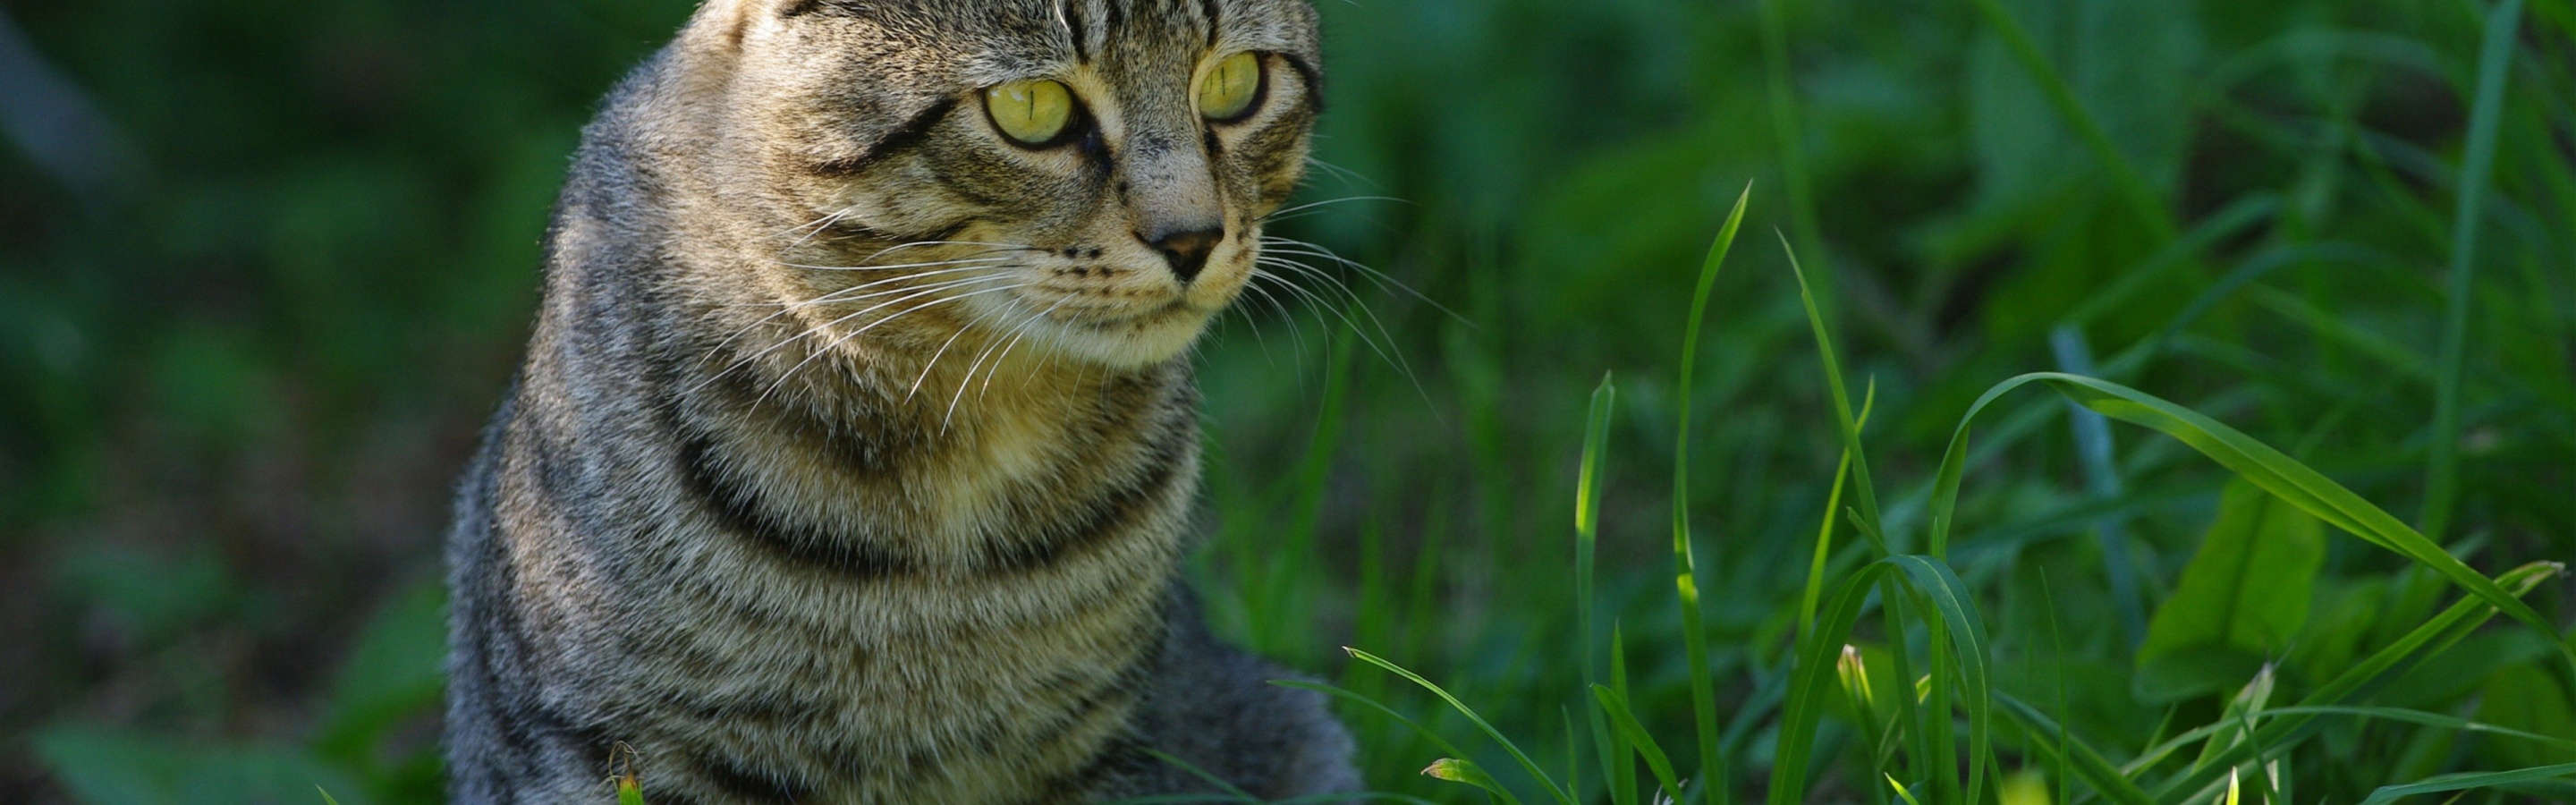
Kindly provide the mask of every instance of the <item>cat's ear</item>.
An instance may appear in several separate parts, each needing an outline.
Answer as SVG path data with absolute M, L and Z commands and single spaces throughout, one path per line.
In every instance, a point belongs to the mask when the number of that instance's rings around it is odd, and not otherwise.
M 680 37 L 685 46 L 696 50 L 717 52 L 729 56 L 740 52 L 743 40 L 756 15 L 781 4 L 781 0 L 708 0 L 696 13 L 685 27 Z

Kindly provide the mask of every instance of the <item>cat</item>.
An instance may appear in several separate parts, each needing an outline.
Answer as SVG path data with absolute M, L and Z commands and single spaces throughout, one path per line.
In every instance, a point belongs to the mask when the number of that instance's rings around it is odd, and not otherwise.
M 1298 186 L 1321 97 L 1316 12 L 1304 0 L 713 0 L 616 89 L 586 131 L 547 233 L 544 299 L 526 358 L 463 478 L 448 553 L 452 608 L 447 746 L 450 795 L 457 803 L 610 802 L 612 770 L 628 770 L 656 805 L 812 802 L 1063 802 L 1216 789 L 1202 774 L 1265 798 L 1355 791 L 1351 740 L 1316 693 L 1266 683 L 1291 674 L 1212 639 L 1178 573 L 1192 535 L 1201 442 L 1188 348 L 1251 278 L 1263 220 Z

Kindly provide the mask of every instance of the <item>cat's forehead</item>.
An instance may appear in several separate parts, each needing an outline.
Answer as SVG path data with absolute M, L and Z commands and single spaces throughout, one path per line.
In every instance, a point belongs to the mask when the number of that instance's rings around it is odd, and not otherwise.
M 1086 64 L 1114 72 L 1176 61 L 1193 62 L 1206 55 L 1241 50 L 1278 51 L 1313 57 L 1316 48 L 1314 12 L 1305 0 L 812 0 L 789 12 L 834 18 L 845 34 L 869 40 L 869 51 L 927 56 L 946 62 L 952 74 L 970 83 L 996 82 Z

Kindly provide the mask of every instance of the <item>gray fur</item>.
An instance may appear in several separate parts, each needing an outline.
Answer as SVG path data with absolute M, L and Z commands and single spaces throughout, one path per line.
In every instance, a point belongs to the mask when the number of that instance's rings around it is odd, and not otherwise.
M 1319 91 L 1313 10 L 1296 0 L 718 0 L 616 90 L 586 133 L 548 235 L 546 295 L 526 361 L 463 481 L 448 551 L 453 599 L 448 727 L 450 797 L 461 803 L 612 802 L 609 774 L 630 768 L 656 805 L 771 802 L 1071 802 L 1207 788 L 1145 750 L 1166 752 L 1264 797 L 1353 790 L 1349 740 L 1317 696 L 1264 684 L 1287 673 L 1209 638 L 1177 576 L 1198 477 L 1197 399 L 1184 352 L 1251 276 L 1260 224 L 1298 182 Z M 1024 77 L 1060 77 L 1084 100 L 1097 130 L 1080 142 L 1038 152 L 999 139 L 980 110 L 980 88 Z M 1210 59 L 1240 50 L 1263 53 L 1270 95 L 1257 115 L 1221 126 L 1200 120 L 1189 82 Z M 1157 251 L 1149 233 L 1213 221 L 1225 232 L 1193 279 Z

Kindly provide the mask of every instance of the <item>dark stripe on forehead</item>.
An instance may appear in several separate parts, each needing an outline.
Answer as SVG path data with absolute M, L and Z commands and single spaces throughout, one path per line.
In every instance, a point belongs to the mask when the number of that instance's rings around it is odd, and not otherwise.
M 1079 10 L 1082 0 L 1060 0 L 1059 13 L 1072 44 L 1076 61 L 1081 62 L 1091 61 L 1088 49 L 1088 36 L 1084 29 L 1083 20 Z
M 1207 27 L 1206 42 L 1206 47 L 1213 49 L 1218 42 L 1221 25 L 1220 0 L 1200 0 L 1200 7 Z
M 958 98 L 952 96 L 939 99 L 869 147 L 857 157 L 823 163 L 814 167 L 815 173 L 838 178 L 852 177 L 890 155 L 910 147 L 923 139 L 932 127 L 943 120 L 956 106 Z

